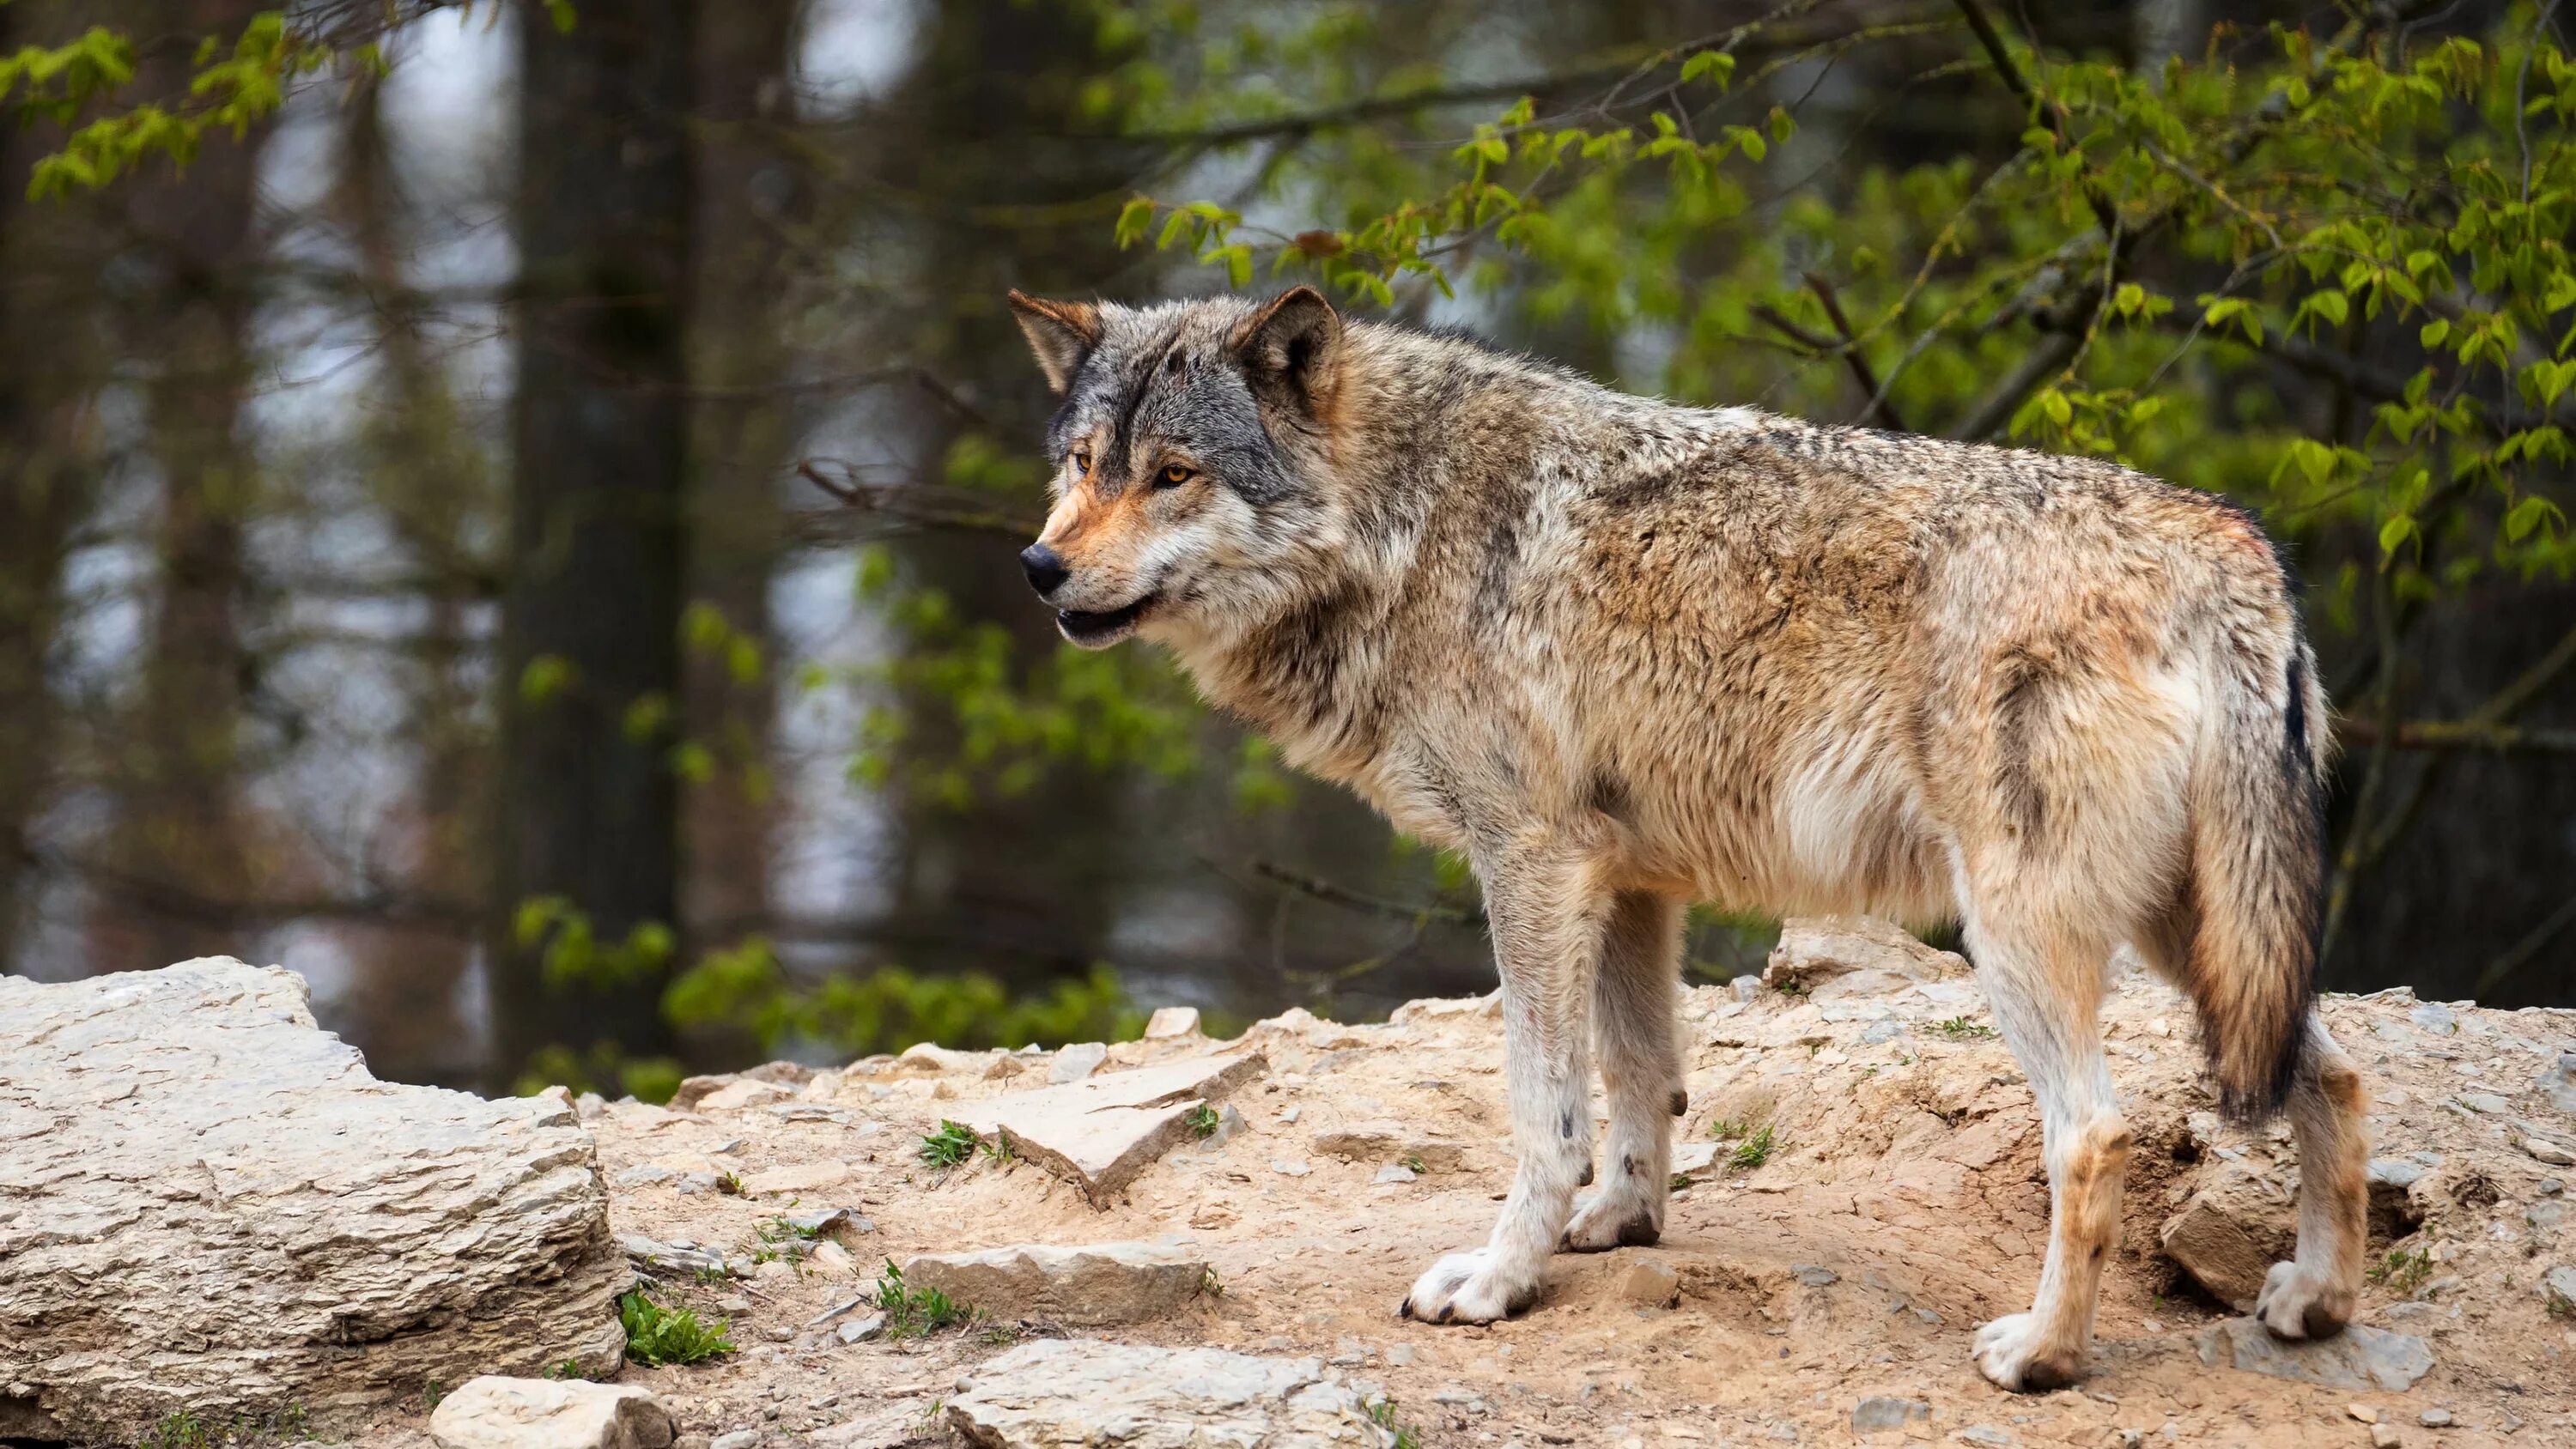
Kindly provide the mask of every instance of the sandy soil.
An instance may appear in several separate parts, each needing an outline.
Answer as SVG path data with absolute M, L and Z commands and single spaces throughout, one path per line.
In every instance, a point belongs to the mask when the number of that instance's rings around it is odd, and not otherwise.
M 731 1319 L 740 1353 L 706 1366 L 625 1371 L 662 1394 L 694 1440 L 751 1428 L 769 1445 L 942 1443 L 933 1410 L 970 1367 L 1016 1335 L 1067 1332 L 1047 1324 L 990 1324 L 920 1340 L 843 1345 L 806 1326 L 822 1310 L 871 1288 L 881 1257 L 1016 1243 L 1182 1238 L 1209 1254 L 1224 1291 L 1184 1317 L 1100 1336 L 1318 1357 L 1385 1389 L 1421 1445 L 1695 1445 L 1852 1442 L 1851 1409 L 1869 1394 L 1927 1401 L 1932 1415 L 1877 1440 L 2049 1445 L 2370 1445 L 2373 1412 L 2408 1445 L 2576 1445 L 2576 1323 L 2549 1316 L 2540 1275 L 2576 1260 L 2562 1184 L 2576 1179 L 2513 1145 L 2517 1122 L 2576 1135 L 2539 1080 L 2576 1038 L 2576 1012 L 2442 1010 L 2401 992 L 2328 1000 L 2328 1022 L 2371 1079 L 2374 1154 L 2430 1164 L 2409 1195 L 2378 1214 L 2425 1266 L 2368 1288 L 2360 1322 L 2424 1337 L 2437 1366 L 2408 1393 L 2327 1389 L 2201 1364 L 2194 1337 L 2227 1313 L 2157 1251 L 2157 1232 L 2207 1166 L 2229 1152 L 2287 1188 L 2296 1166 L 2283 1130 L 2238 1137 L 2216 1131 L 2185 1004 L 2158 984 L 2130 975 L 2105 1006 L 2115 1073 L 2138 1138 L 2121 1255 L 2105 1284 L 2094 1376 L 2079 1389 L 2018 1398 L 1982 1382 L 1968 1361 L 1976 1324 L 2028 1306 L 2048 1209 L 2031 1096 L 1964 980 L 1844 1002 L 1701 988 L 1685 999 L 1691 1105 L 1680 1140 L 1707 1141 L 1718 1119 L 1769 1124 L 1778 1146 L 1758 1169 L 1714 1165 L 1678 1195 L 1661 1245 L 1556 1259 L 1543 1301 L 1522 1319 L 1482 1329 L 1400 1322 L 1395 1305 L 1431 1258 L 1482 1241 L 1509 1176 L 1498 1020 L 1476 1003 L 1417 1003 L 1388 1025 L 1342 1026 L 1292 1012 L 1225 1044 L 1199 1039 L 1115 1046 L 1104 1071 L 1182 1053 L 1262 1051 L 1269 1069 L 1232 1097 L 1246 1124 L 1220 1147 L 1173 1152 L 1104 1211 L 1034 1165 L 981 1160 L 939 1171 L 918 1162 L 919 1140 L 962 1100 L 1045 1082 L 1046 1057 L 995 1080 L 990 1056 L 862 1062 L 796 1083 L 787 1102 L 684 1113 L 626 1102 L 594 1113 L 602 1167 L 612 1184 L 642 1165 L 743 1174 L 839 1160 L 853 1175 L 824 1191 L 750 1199 L 668 1180 L 612 1189 L 616 1230 L 746 1252 L 781 1211 L 847 1205 L 874 1220 L 858 1262 L 838 1271 L 773 1262 L 734 1282 L 668 1281 L 664 1296 Z M 1401 1130 L 1382 1160 L 1342 1161 L 1317 1149 L 1318 1135 L 1391 1120 Z M 1678 1306 L 1641 1307 L 1620 1291 L 1631 1265 L 1652 1257 L 1679 1271 Z M 425 1413 L 385 1417 L 369 1442 L 425 1445 Z M 1428 1170 L 1411 1182 L 1377 1181 L 1387 1163 L 1418 1152 Z

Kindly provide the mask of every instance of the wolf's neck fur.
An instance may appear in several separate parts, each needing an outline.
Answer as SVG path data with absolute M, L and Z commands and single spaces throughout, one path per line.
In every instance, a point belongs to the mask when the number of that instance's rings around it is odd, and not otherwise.
M 1346 782 L 1362 772 L 1387 742 L 1385 731 L 1411 688 L 1390 674 L 1390 623 L 1401 613 L 1411 626 L 1466 627 L 1477 602 L 1462 553 L 1529 508 L 1535 457 L 1569 417 L 1656 404 L 1621 397 L 1555 368 L 1497 354 L 1469 340 L 1384 325 L 1353 323 L 1329 419 L 1336 526 L 1315 536 L 1295 593 L 1268 616 L 1230 633 L 1173 642 L 1207 698 L 1268 736 L 1299 767 Z

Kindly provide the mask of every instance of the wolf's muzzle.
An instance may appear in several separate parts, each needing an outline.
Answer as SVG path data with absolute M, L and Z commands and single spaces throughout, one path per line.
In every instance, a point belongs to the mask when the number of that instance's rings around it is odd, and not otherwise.
M 1042 597 L 1050 595 L 1067 580 L 1071 571 L 1054 551 L 1042 543 L 1037 543 L 1024 550 L 1019 557 L 1032 588 Z

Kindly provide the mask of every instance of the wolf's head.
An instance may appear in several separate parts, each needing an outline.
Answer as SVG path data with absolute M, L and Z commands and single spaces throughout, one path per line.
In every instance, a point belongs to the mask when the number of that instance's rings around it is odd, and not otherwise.
M 1013 291 L 1009 299 L 1050 384 L 1063 399 L 1047 436 L 1054 504 L 1039 540 L 1022 554 L 1023 567 L 1067 639 L 1086 648 L 1107 648 L 1141 629 L 1167 639 L 1224 637 L 1276 613 L 1309 586 L 1309 564 L 1340 532 L 1328 482 L 1333 409 L 1343 369 L 1343 323 L 1321 294 L 1303 286 L 1265 303 L 1227 296 L 1141 308 L 1036 300 Z

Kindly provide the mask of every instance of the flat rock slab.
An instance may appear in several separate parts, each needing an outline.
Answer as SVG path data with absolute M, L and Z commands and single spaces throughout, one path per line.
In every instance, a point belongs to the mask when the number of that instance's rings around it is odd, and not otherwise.
M 585 1373 L 613 1373 L 624 1351 L 613 1298 L 632 1276 L 610 1231 L 592 1138 L 559 1097 L 499 1100 L 373 1080 L 358 1052 L 316 1028 L 301 977 L 212 958 L 61 985 L 0 979 L 0 1275 L 0 1419 L 23 1433 L 129 1443 L 182 1407 L 211 1422 L 301 1405 L 314 1414 L 408 1400 L 433 1381 L 457 1384 L 494 1369 L 532 1372 L 570 1359 Z
M 972 1252 L 916 1255 L 902 1265 L 908 1287 L 940 1289 L 956 1302 L 994 1315 L 1087 1326 L 1139 1322 L 1169 1316 L 1205 1293 L 1212 1269 L 1205 1255 L 1174 1246 L 1132 1241 L 1079 1246 L 1023 1245 Z
M 990 1449 L 1059 1449 L 1068 1445 L 1116 1445 L 1123 1449 L 1328 1449 L 1328 1445 L 1391 1449 L 1396 1437 L 1373 1420 L 1358 1388 L 1329 1379 L 1319 1360 L 1257 1357 L 1208 1348 L 1177 1349 L 1049 1339 L 1020 1346 L 985 1362 L 961 1382 L 961 1392 L 945 1404 L 945 1420 L 970 1443 Z
M 1006 1138 L 1014 1154 L 1074 1183 L 1094 1206 L 1103 1206 L 1154 1161 L 1192 1137 L 1190 1114 L 1266 1070 L 1266 1057 L 1257 1053 L 1186 1058 L 1029 1091 L 1006 1094 L 963 1105 L 959 1118 L 984 1138 Z
M 2433 1355 L 2420 1337 L 2355 1325 L 2328 1339 L 2289 1341 L 2277 1338 L 2252 1317 L 2225 1320 L 2202 1331 L 2196 1339 L 2201 1363 L 2340 1389 L 2377 1389 L 2389 1392 L 2405 1392 L 2434 1366 Z
M 475 1378 L 441 1400 L 430 1419 L 430 1433 L 441 1449 L 667 1449 L 677 1438 L 672 1418 L 657 1398 L 641 1386 L 489 1376 Z
M 2271 1264 L 2289 1256 L 2295 1247 L 2295 1203 L 2287 1187 L 2239 1162 L 2219 1161 L 2204 1174 L 2204 1183 L 2160 1229 L 2160 1244 L 2164 1252 L 2212 1294 L 2241 1313 L 2252 1310 Z
M 1870 916 L 1818 916 L 1786 919 L 1762 974 L 1763 983 L 1776 989 L 1811 990 L 1818 1001 L 1840 996 L 1883 994 L 1911 985 L 1970 975 L 1965 958 L 1927 946 L 1899 927 Z M 1839 985 L 1827 985 L 1848 974 L 1856 979 Z

